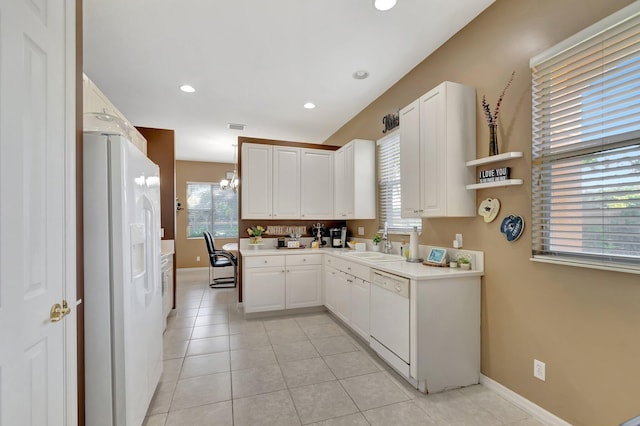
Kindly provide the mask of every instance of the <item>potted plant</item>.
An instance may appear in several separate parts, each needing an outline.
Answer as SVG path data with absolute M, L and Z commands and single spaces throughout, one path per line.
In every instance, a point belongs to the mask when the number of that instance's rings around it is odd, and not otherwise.
M 372 250 L 375 251 L 379 251 L 380 249 L 379 243 L 381 242 L 381 238 L 379 234 L 377 232 L 372 239 L 373 243 Z
M 256 225 L 258 226 L 253 226 L 249 228 L 247 228 L 247 232 L 250 237 L 250 244 L 261 244 L 262 242 L 262 233 L 266 233 L 266 229 L 260 225 Z
M 469 254 L 462 253 L 457 256 L 457 262 L 460 268 L 461 269 L 466 270 L 470 270 L 471 268 L 471 258 Z

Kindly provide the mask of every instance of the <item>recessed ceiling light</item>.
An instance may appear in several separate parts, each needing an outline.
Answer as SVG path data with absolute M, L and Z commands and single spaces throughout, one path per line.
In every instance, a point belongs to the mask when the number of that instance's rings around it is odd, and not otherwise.
M 396 5 L 397 1 L 398 0 L 374 0 L 374 6 L 377 10 L 382 11 L 387 11 L 391 9 Z
M 354 79 L 361 80 L 366 79 L 369 75 L 369 73 L 365 70 L 358 70 L 352 74 L 352 76 Z
M 194 93 L 195 91 L 195 90 L 192 86 L 188 85 L 185 84 L 185 85 L 180 86 L 180 90 L 186 93 Z
M 311 102 L 308 102 L 304 104 L 304 108 L 309 109 L 313 109 L 317 106 L 315 104 Z

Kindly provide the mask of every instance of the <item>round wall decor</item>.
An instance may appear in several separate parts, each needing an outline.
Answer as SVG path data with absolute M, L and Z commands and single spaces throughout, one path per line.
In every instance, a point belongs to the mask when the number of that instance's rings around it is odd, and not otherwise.
M 508 242 L 512 242 L 517 240 L 521 236 L 524 229 L 524 220 L 522 216 L 516 215 L 509 215 L 503 219 L 502 224 L 501 222 L 500 232 L 504 234 Z
M 494 198 L 487 198 L 481 202 L 478 210 L 478 214 L 483 217 L 485 223 L 489 223 L 493 221 L 497 216 L 500 209 L 500 203 L 498 199 Z

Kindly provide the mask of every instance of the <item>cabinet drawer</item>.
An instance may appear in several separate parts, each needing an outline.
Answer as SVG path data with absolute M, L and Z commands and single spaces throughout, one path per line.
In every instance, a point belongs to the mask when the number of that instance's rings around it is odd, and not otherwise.
M 299 255 L 286 255 L 286 262 L 287 266 L 312 265 L 322 265 L 322 254 L 301 254 Z
M 346 271 L 347 263 L 349 263 L 340 258 L 328 255 L 325 255 L 325 266 L 329 266 L 342 271 Z
M 280 266 L 285 266 L 285 256 L 251 256 L 249 257 L 244 257 L 243 260 L 244 266 L 247 268 L 265 267 Z
M 356 263 L 348 262 L 346 272 L 365 281 L 370 281 L 370 267 Z

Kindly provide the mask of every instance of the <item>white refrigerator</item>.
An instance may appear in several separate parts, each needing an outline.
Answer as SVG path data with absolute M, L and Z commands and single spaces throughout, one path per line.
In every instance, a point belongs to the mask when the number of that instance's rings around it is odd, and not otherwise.
M 84 178 L 83 182 L 84 224 L 84 265 L 86 424 L 94 426 L 106 425 L 137 426 L 142 424 L 162 371 L 162 306 L 160 260 L 160 205 L 159 168 L 122 135 L 99 132 L 84 132 Z

